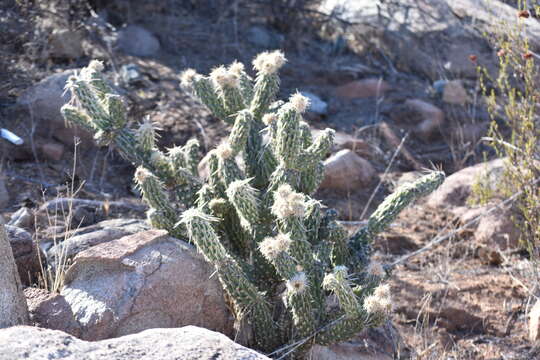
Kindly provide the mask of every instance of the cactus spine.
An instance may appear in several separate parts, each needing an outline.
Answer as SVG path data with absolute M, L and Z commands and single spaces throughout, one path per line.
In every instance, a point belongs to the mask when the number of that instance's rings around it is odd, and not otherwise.
M 286 61 L 282 52 L 264 52 L 254 59 L 255 78 L 250 77 L 240 63 L 235 62 L 228 67 L 218 67 L 206 77 L 190 69 L 181 74 L 182 85 L 200 99 L 216 116 L 232 126 L 229 139 L 206 155 L 209 171 L 208 179 L 200 179 L 197 172 L 198 144 L 193 139 L 183 146 L 170 149 L 165 153 L 156 148 L 155 126 L 146 120 L 135 130 L 126 127 L 126 112 L 120 99 L 101 77 L 102 65 L 95 61 L 69 80 L 67 86 L 72 92 L 78 106 L 64 105 L 62 112 L 66 119 L 93 131 L 99 144 L 114 145 L 123 156 L 137 166 L 135 180 L 150 208 L 148 218 L 153 226 L 168 230 L 172 235 L 192 241 L 215 268 L 221 282 L 233 303 L 237 320 L 249 323 L 253 332 L 253 346 L 265 352 L 293 358 L 304 358 L 313 344 L 327 345 L 346 340 L 364 328 L 379 325 L 391 308 L 389 288 L 382 283 L 387 275 L 381 265 L 369 262 L 373 238 L 392 222 L 403 208 L 418 198 L 436 189 L 444 179 L 444 173 L 433 172 L 413 183 L 399 189 L 382 203 L 369 219 L 368 223 L 351 237 L 336 221 L 337 213 L 332 210 L 322 211 L 322 205 L 311 197 L 322 180 L 322 161 L 331 148 L 334 132 L 328 129 L 313 141 L 308 125 L 301 118 L 309 103 L 301 94 L 293 94 L 287 102 L 276 101 L 279 84 L 278 71 Z M 333 294 L 340 305 L 329 309 L 327 299 Z M 244 157 L 242 167 L 237 160 L 239 156 Z

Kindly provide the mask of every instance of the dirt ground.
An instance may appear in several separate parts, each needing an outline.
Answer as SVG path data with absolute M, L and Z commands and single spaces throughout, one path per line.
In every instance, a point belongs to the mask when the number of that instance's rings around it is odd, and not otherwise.
M 246 63 L 262 49 L 245 40 L 244 34 L 254 22 L 268 27 L 266 16 L 242 17 L 254 9 L 240 10 L 223 5 L 221 16 L 210 10 L 181 5 L 166 12 L 154 11 L 152 16 L 143 17 L 140 9 L 128 15 L 120 13 L 110 21 L 121 23 L 126 15 L 160 36 L 162 50 L 154 56 L 145 58 L 131 56 L 107 48 L 103 40 L 107 30 L 86 24 L 84 38 L 85 56 L 75 60 L 59 60 L 49 57 L 44 30 L 35 30 L 45 22 L 60 23 L 55 17 L 29 3 L 21 8 L 9 0 L 0 4 L 0 124 L 15 131 L 32 132 L 28 124 L 29 113 L 17 105 L 17 97 L 26 89 L 52 73 L 85 66 L 92 57 L 102 58 L 109 66 L 109 76 L 114 80 L 121 65 L 136 64 L 141 74 L 141 80 L 123 89 L 130 105 L 130 118 L 137 121 L 147 115 L 160 126 L 160 146 L 182 145 L 191 137 L 198 137 L 206 151 L 216 146 L 229 130 L 179 87 L 179 72 L 191 66 L 204 74 L 218 64 L 239 60 Z M 392 319 L 404 340 L 403 354 L 415 359 L 540 359 L 540 350 L 527 340 L 527 312 L 532 305 L 530 270 L 532 266 L 523 252 L 505 253 L 499 264 L 486 264 L 480 260 L 470 232 L 464 229 L 440 244 L 397 264 L 392 275 L 391 284 L 396 304 Z M 390 162 L 395 150 L 372 125 L 384 120 L 393 126 L 403 98 L 424 97 L 431 84 L 420 76 L 390 71 L 383 58 L 376 56 L 361 58 L 319 37 L 315 30 L 307 27 L 286 38 L 283 45 L 288 61 L 283 71 L 280 98 L 296 90 L 315 92 L 328 103 L 328 115 L 307 118 L 315 129 L 332 127 L 339 131 L 358 136 L 372 147 L 368 159 L 380 175 L 381 184 L 367 212 L 373 209 L 391 189 L 401 173 L 415 170 L 402 155 Z M 18 157 L 7 144 L 2 144 L 1 166 L 12 199 L 2 213 L 6 218 L 23 206 L 36 208 L 45 202 L 67 192 L 73 179 L 82 186 L 77 197 L 107 201 L 124 201 L 141 205 L 132 186 L 133 167 L 118 156 L 113 149 L 98 148 L 86 142 L 77 147 L 67 147 L 59 161 L 46 160 L 34 152 Z M 452 215 L 430 209 L 420 203 L 401 214 L 395 226 L 381 236 L 376 245 L 377 254 L 386 264 L 395 262 L 428 244 L 432 239 L 460 227 Z M 411 135 L 405 144 L 425 168 L 436 166 L 450 173 L 481 160 L 481 149 L 460 148 L 455 138 L 440 135 L 428 141 Z M 342 195 L 323 190 L 318 195 L 325 203 L 338 208 L 342 219 L 358 221 L 366 203 L 378 183 L 378 178 L 367 188 Z M 393 87 L 383 99 L 343 100 L 334 95 L 335 88 L 350 81 L 367 77 L 382 77 Z M 460 109 L 446 106 L 447 120 L 441 134 L 453 134 L 461 124 Z M 144 217 L 144 211 L 96 213 L 93 222 L 120 216 Z M 73 22 L 77 27 L 77 15 L 73 13 Z M 96 0 L 95 6 L 108 7 Z M 84 8 L 77 11 L 88 15 Z

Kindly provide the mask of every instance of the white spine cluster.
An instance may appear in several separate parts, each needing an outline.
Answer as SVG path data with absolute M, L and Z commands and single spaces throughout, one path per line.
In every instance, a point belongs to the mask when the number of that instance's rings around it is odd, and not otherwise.
M 390 291 L 388 284 L 378 285 L 373 294 L 365 298 L 363 305 L 364 308 L 368 314 L 387 314 L 391 312 L 392 308 L 392 303 Z
M 297 293 L 301 293 L 305 291 L 307 288 L 307 278 L 305 273 L 303 272 L 299 272 L 286 282 L 286 285 L 289 292 Z
M 254 59 L 253 63 L 255 70 L 264 75 L 271 75 L 275 73 L 285 64 L 286 60 L 284 54 L 280 51 L 275 51 L 273 52 L 264 52 L 260 54 Z
M 272 207 L 272 213 L 281 219 L 286 218 L 292 216 L 299 217 L 303 217 L 305 213 L 306 204 L 305 203 L 305 198 L 303 194 L 295 192 L 292 189 L 288 184 L 281 185 L 277 190 L 276 189 L 274 203 Z
M 261 252 L 265 258 L 269 259 L 274 259 L 282 253 L 287 252 L 292 242 L 291 237 L 287 234 L 283 234 L 279 233 L 276 237 L 268 237 L 263 240 L 259 246 Z
M 227 159 L 231 158 L 233 152 L 229 144 L 227 143 L 222 143 L 222 144 L 218 146 L 215 150 L 216 155 L 222 159 L 226 160 Z
M 305 97 L 305 96 L 298 92 L 294 94 L 289 98 L 289 102 L 295 111 L 300 114 L 305 112 L 309 106 L 310 102 L 309 98 Z
M 191 87 L 196 78 L 202 75 L 199 75 L 196 71 L 195 69 L 189 68 L 182 72 L 181 77 L 180 75 L 181 83 L 182 85 L 186 87 Z
M 216 68 L 210 73 L 210 77 L 215 87 L 219 89 L 228 88 L 235 88 L 239 87 L 239 77 L 235 74 L 227 70 L 224 66 L 221 66 Z

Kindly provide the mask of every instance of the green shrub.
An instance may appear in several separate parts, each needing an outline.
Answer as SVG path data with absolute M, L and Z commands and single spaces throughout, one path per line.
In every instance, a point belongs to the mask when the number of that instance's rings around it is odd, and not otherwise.
M 391 309 L 389 286 L 381 283 L 387 275 L 381 264 L 370 262 L 371 240 L 395 219 L 400 211 L 417 198 L 434 190 L 444 179 L 444 173 L 433 172 L 413 183 L 400 188 L 383 202 L 369 219 L 368 224 L 349 237 L 347 231 L 337 223 L 335 210 L 323 211 L 323 205 L 311 197 L 322 180 L 324 169 L 322 161 L 331 148 L 334 131 L 328 129 L 313 141 L 309 126 L 301 116 L 310 103 L 300 94 L 293 94 L 287 102 L 275 101 L 279 86 L 278 70 L 286 61 L 281 52 L 261 53 L 253 62 L 257 74 L 253 80 L 239 63 L 218 67 L 207 77 L 187 69 L 181 76 L 183 85 L 188 88 L 219 118 L 231 125 L 232 129 L 227 141 L 206 155 L 209 172 L 208 180 L 198 176 L 198 143 L 192 140 L 182 147 L 175 147 L 164 153 L 156 148 L 154 126 L 145 120 L 136 131 L 126 127 L 126 111 L 119 96 L 114 93 L 101 76 L 102 64 L 95 61 L 67 82 L 77 105 L 66 105 L 61 109 L 65 118 L 94 132 L 97 143 L 114 145 L 123 157 L 137 165 L 135 180 L 149 206 L 148 219 L 154 227 L 166 229 L 174 236 L 191 240 L 215 268 L 221 282 L 233 305 L 238 324 L 251 326 L 253 340 L 249 345 L 276 356 L 303 357 L 313 344 L 328 345 L 349 339 L 362 329 L 379 325 Z M 330 299 L 336 299 L 338 305 L 330 306 Z

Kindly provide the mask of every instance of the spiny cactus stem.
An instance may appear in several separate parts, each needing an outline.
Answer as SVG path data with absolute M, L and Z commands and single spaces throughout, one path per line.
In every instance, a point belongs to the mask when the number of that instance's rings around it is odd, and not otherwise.
M 432 192 L 441 185 L 445 177 L 443 172 L 435 171 L 412 183 L 402 186 L 384 200 L 370 217 L 366 226 L 360 229 L 353 235 L 349 241 L 349 246 L 356 251 L 361 251 L 372 241 L 373 237 L 382 231 L 393 222 L 400 212 L 407 206 L 415 200 Z

